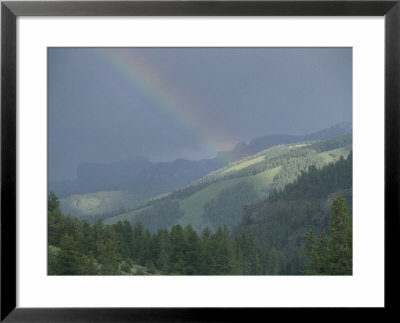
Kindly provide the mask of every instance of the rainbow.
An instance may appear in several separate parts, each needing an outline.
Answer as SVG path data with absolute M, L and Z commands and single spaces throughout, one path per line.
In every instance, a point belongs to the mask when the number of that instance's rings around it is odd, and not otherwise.
M 99 55 L 102 59 L 118 77 L 128 84 L 138 90 L 154 103 L 163 112 L 180 127 L 184 129 L 188 136 L 192 136 L 196 141 L 206 156 L 212 157 L 216 156 L 216 152 L 228 147 L 230 140 L 229 135 L 226 135 L 227 131 L 222 131 L 219 129 L 218 133 L 209 129 L 206 116 L 202 114 L 202 109 L 183 94 L 170 78 L 164 75 L 160 69 L 156 69 L 141 55 L 139 50 L 135 51 L 120 48 L 116 49 L 112 48 L 103 48 L 97 51 Z M 227 162 L 221 159 L 221 162 L 225 163 Z

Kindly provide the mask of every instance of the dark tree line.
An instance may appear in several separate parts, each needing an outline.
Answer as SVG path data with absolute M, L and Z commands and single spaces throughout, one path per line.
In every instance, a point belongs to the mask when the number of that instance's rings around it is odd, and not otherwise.
M 332 207 L 332 213 L 329 225 L 329 233 L 328 235 L 322 226 L 317 237 L 312 230 L 308 231 L 306 235 L 305 247 L 304 251 L 307 259 L 307 265 L 305 273 L 312 275 L 352 275 L 352 220 L 347 211 L 343 198 L 339 196 L 334 201 Z
M 66 216 L 61 213 L 58 198 L 50 192 L 48 204 L 48 275 L 127 275 L 131 274 L 188 275 L 262 275 L 279 273 L 279 253 L 274 249 L 261 248 L 257 243 L 253 235 L 243 232 L 233 238 L 226 227 L 220 228 L 213 234 L 208 227 L 199 234 L 190 226 L 172 225 L 171 230 L 160 229 L 154 234 L 144 227 L 142 223 L 137 221 L 133 228 L 129 221 L 120 222 L 112 225 L 106 225 L 99 221 L 91 225 L 86 221 L 70 216 Z
M 311 166 L 317 169 L 321 168 L 325 165 L 323 158 L 317 154 L 314 150 L 308 149 L 303 149 L 303 152 L 307 152 L 307 154 L 297 154 L 297 156 L 293 156 L 282 161 L 280 165 L 281 167 L 280 171 L 275 175 L 273 179 L 272 190 L 276 190 L 283 189 L 287 184 L 291 183 L 300 175 L 304 172 Z
M 312 149 L 313 149 L 318 152 L 318 153 L 335 149 L 347 146 L 352 145 L 352 136 L 351 134 L 348 134 L 344 135 L 338 136 L 328 140 L 315 142 L 308 147 Z
M 310 229 L 317 232 L 322 225 L 329 231 L 330 221 L 330 206 L 333 198 L 342 195 L 351 215 L 352 201 L 352 152 L 348 157 L 327 165 L 319 169 L 313 166 L 309 167 L 308 171 L 303 172 L 293 183 L 288 184 L 281 190 L 276 190 L 270 194 L 269 198 L 255 204 L 249 205 L 244 208 L 241 226 L 242 229 L 253 233 L 261 246 L 270 248 L 274 247 L 279 251 L 281 274 L 303 274 L 306 267 L 306 257 L 302 251 L 304 246 L 306 233 Z
M 326 165 L 319 170 L 314 164 L 308 167 L 307 171 L 302 171 L 298 177 L 292 183 L 288 183 L 283 189 L 270 191 L 270 200 L 284 199 L 309 198 L 320 198 L 325 196 L 330 193 L 352 187 L 352 151 L 346 159 L 342 156 L 337 162 Z

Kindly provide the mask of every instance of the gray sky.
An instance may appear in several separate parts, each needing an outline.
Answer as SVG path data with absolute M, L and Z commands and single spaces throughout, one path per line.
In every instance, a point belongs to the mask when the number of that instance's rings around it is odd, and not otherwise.
M 237 142 L 268 134 L 307 134 L 333 125 L 340 122 L 350 121 L 352 117 L 352 48 L 107 48 L 49 48 L 48 55 L 49 90 L 48 94 L 49 114 L 49 181 L 75 178 L 77 165 L 84 162 L 109 162 L 147 156 L 153 161 L 169 161 L 178 158 L 197 159 L 214 157 L 217 151 L 232 149 Z

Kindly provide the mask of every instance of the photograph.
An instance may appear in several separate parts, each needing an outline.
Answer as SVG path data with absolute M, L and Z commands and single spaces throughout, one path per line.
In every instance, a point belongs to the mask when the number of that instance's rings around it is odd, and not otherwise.
M 1 2 L 1 99 L 0 322 L 211 322 L 234 322 L 276 311 L 290 314 L 313 310 L 368 309 L 368 316 L 380 319 L 398 308 L 392 290 L 398 281 L 395 262 L 399 237 L 399 168 L 400 0 L 230 1 L 107 1 L 32 1 L 6 0 Z
M 353 51 L 352 47 L 47 47 L 47 139 L 48 157 L 47 276 L 169 275 L 178 276 L 302 275 L 353 276 Z

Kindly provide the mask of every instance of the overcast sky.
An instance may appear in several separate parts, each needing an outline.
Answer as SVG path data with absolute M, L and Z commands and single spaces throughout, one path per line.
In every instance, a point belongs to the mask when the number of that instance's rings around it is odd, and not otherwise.
M 133 159 L 140 156 L 147 156 L 152 161 L 170 161 L 177 158 L 198 159 L 214 157 L 217 151 L 232 149 L 237 142 L 268 134 L 306 134 L 352 119 L 352 48 L 113 48 L 50 48 L 48 52 L 49 166 L 49 181 L 75 178 L 77 166 L 85 162 L 108 162 Z

